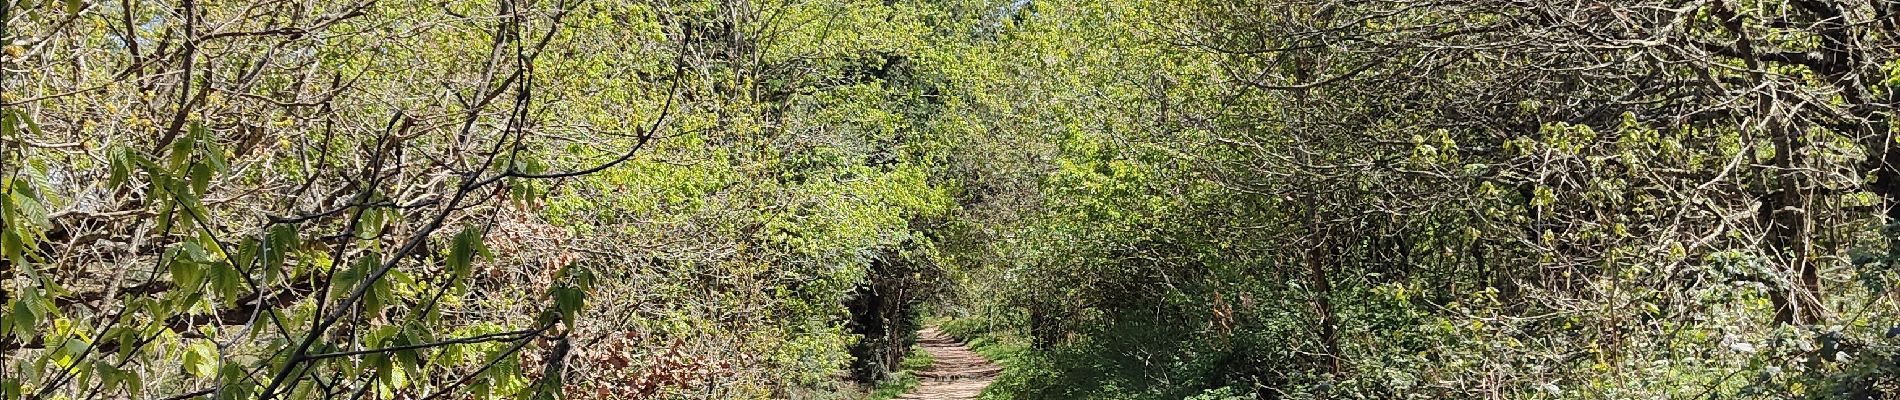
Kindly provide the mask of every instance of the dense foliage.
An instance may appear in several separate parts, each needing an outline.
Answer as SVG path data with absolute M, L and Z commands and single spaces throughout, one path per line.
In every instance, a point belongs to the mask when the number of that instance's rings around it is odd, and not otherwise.
M 222 398 L 471 397 L 805 397 L 837 392 L 848 371 L 876 380 L 901 359 L 912 307 L 939 287 L 934 233 L 953 205 L 946 185 L 931 178 L 930 162 L 945 138 L 932 124 L 926 21 L 938 11 L 911 4 L 561 1 L 503 2 L 6 1 L 5 5 L 5 264 L 4 398 L 59 398 L 209 396 Z M 846 305 L 878 309 L 854 320 Z
M 1037 60 L 1046 64 L 1005 74 L 1046 99 L 1008 113 L 1052 126 L 1031 129 L 1056 145 L 1034 191 L 1041 199 L 965 288 L 963 333 L 1028 345 L 994 393 L 1021 398 L 1736 398 L 1887 398 L 1900 393 L 1893 254 L 1895 132 L 1891 122 L 1900 77 L 1893 4 L 1853 2 L 1224 1 L 1058 5 L 1038 2 L 1013 29 L 1001 60 Z M 1026 124 L 999 118 L 997 130 Z
M 1892 120 L 1900 89 L 1900 5 L 1880 1 L 1130 0 L 1117 1 L 605 0 L 0 0 L 0 395 L 6 399 L 181 398 L 834 398 L 894 395 L 928 357 L 907 353 L 926 312 L 1007 368 L 987 394 L 999 398 L 1894 398 L 1900 384 L 1900 141 Z

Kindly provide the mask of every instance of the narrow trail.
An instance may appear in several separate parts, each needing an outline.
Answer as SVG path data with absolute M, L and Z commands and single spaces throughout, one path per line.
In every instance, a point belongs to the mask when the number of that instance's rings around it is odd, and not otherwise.
M 920 380 L 918 387 L 911 392 L 895 398 L 899 400 L 925 400 L 976 399 L 983 389 L 987 387 L 1001 371 L 1000 367 L 934 327 L 928 327 L 919 332 L 918 344 L 933 357 L 933 363 L 925 370 L 915 373 Z

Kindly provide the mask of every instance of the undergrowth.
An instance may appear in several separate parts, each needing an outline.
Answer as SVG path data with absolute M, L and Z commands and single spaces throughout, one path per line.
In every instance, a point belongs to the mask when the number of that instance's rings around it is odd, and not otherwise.
M 913 345 L 906 356 L 900 363 L 900 369 L 889 378 L 875 386 L 867 396 L 867 400 L 884 400 L 891 399 L 916 389 L 919 384 L 919 380 L 914 373 L 928 368 L 935 362 L 933 357 L 919 346 Z

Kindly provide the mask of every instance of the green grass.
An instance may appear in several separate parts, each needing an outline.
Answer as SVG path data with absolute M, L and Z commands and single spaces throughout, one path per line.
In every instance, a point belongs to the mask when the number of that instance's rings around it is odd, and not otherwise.
M 1027 339 L 1006 330 L 988 330 L 982 322 L 972 318 L 939 318 L 930 320 L 947 334 L 960 340 L 979 354 L 1007 368 L 1012 366 L 1017 356 L 1030 349 Z
M 920 347 L 914 345 L 900 364 L 900 369 L 891 378 L 879 383 L 869 394 L 866 398 L 870 400 L 888 400 L 913 390 L 918 386 L 919 380 L 913 373 L 927 368 L 934 363 L 934 358 Z
M 920 381 L 909 371 L 900 371 L 891 378 L 880 383 L 877 386 L 866 398 L 870 400 L 886 400 L 891 399 L 915 389 Z
M 1029 350 L 1026 341 L 1012 336 L 1002 335 L 986 335 L 966 340 L 966 344 L 982 356 L 1007 368 L 1014 365 L 1017 356 Z
M 923 349 L 921 346 L 913 345 L 904 359 L 900 363 L 900 370 L 905 372 L 923 370 L 933 365 L 935 361 L 933 355 Z

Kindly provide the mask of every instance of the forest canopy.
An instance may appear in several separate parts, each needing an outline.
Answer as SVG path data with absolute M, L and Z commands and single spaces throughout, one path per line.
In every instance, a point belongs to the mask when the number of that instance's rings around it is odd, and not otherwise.
M 358 399 L 887 398 L 911 389 L 933 354 L 914 346 L 923 327 L 955 337 L 1000 366 L 982 396 L 1000 399 L 1774 398 L 1891 399 L 1900 394 L 1900 139 L 1893 120 L 1900 89 L 1900 2 L 1832 0 L 1551 1 L 1547 0 L 950 0 L 0 0 L 0 399 Z

